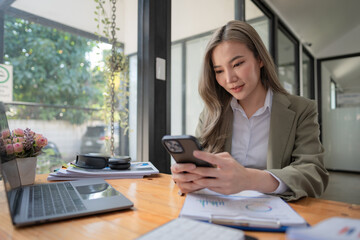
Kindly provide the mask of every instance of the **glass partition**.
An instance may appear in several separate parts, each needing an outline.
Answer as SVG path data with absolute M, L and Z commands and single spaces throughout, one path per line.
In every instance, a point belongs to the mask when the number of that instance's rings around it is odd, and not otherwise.
M 249 23 L 257 31 L 265 45 L 268 51 L 270 51 L 270 18 L 263 13 L 251 0 L 245 0 L 245 21 Z
M 212 31 L 234 19 L 234 0 L 225 0 L 221 1 L 213 0 L 200 0 L 196 1 L 188 0 L 172 0 L 172 34 L 171 39 L 172 43 L 171 84 L 171 134 L 189 134 L 194 135 L 199 116 L 203 108 L 203 103 L 198 93 L 198 84 L 204 51 Z
M 183 55 L 184 43 L 179 43 L 175 44 L 172 44 L 171 51 L 171 133 L 174 135 L 181 135 L 183 132 L 184 127 L 185 129 L 184 122 L 185 110 L 183 93 L 185 92 L 185 87 L 184 89 L 185 84 L 183 81 L 184 77 L 183 68 L 184 68 Z
M 278 74 L 280 82 L 287 91 L 291 94 L 298 94 L 298 81 L 297 83 L 298 76 L 296 72 L 296 65 L 295 57 L 296 57 L 295 53 L 297 50 L 296 45 L 288 36 L 282 29 L 278 29 L 278 40 L 277 44 L 278 56 Z
M 72 31 L 72 33 L 66 31 L 69 27 L 56 23 L 32 16 L 28 18 L 24 15 L 14 16 L 14 14 L 7 15 L 5 11 L 4 32 L 5 39 L 4 46 L 4 65 L 11 65 L 13 70 L 13 98 L 5 102 L 11 129 L 28 127 L 48 138 L 49 143 L 43 154 L 38 157 L 38 173 L 50 172 L 64 164 L 74 160 L 77 154 L 84 153 L 92 153 L 109 154 L 110 121 L 107 101 L 109 97 L 108 83 L 109 75 L 109 57 L 111 45 L 105 42 L 97 44 L 99 38 L 93 33 L 85 34 L 81 31 Z M 119 43 L 118 54 L 123 56 L 124 70 L 115 76 L 115 97 L 117 101 L 115 105 L 115 155 L 130 155 L 136 160 L 133 149 L 137 145 L 129 144 L 129 138 L 136 135 L 136 100 L 137 90 L 136 79 L 137 67 L 136 54 L 131 54 L 137 51 L 137 35 L 132 33 L 137 29 L 137 21 L 126 21 L 126 24 L 121 23 L 121 32 L 130 29 L 136 29 L 125 34 L 120 34 L 118 39 Z M 121 11 L 126 12 L 121 20 L 137 18 L 137 1 L 127 1 Z M 129 59 L 122 53 L 133 55 Z M 122 125 L 120 119 L 123 119 L 126 124 Z M 135 120 L 135 125 L 127 119 Z M 96 23 L 92 17 L 89 21 Z
M 303 51 L 302 58 L 302 80 L 303 78 L 302 85 L 302 96 L 306 97 L 307 98 L 314 99 L 314 82 L 313 78 L 314 72 L 314 65 L 313 67 L 314 61 L 313 59 L 307 52 Z
M 359 79 L 360 73 L 360 69 L 357 67 L 360 61 L 360 56 L 321 61 L 321 93 L 322 131 L 322 139 L 324 147 L 326 151 L 325 165 L 327 169 L 360 172 L 360 163 L 359 159 L 360 151 L 359 145 L 360 139 L 360 83 Z

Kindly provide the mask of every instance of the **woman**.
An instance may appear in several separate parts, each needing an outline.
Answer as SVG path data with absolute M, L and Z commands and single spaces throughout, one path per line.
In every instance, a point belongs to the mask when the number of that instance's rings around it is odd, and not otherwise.
M 301 97 L 288 94 L 279 82 L 273 61 L 256 31 L 248 23 L 237 21 L 231 21 L 215 32 L 206 49 L 201 78 L 199 84 L 199 92 L 205 104 L 205 108 L 200 116 L 196 134 L 206 151 L 195 151 L 194 156 L 217 166 L 213 168 L 197 167 L 193 164 L 174 164 L 171 168 L 174 180 L 183 194 L 205 188 L 224 194 L 231 194 L 246 190 L 255 190 L 265 193 L 276 194 L 289 201 L 298 199 L 305 196 L 317 197 L 322 194 L 328 184 L 328 174 L 323 163 L 324 150 L 319 140 L 319 126 L 317 120 L 317 108 L 315 102 Z

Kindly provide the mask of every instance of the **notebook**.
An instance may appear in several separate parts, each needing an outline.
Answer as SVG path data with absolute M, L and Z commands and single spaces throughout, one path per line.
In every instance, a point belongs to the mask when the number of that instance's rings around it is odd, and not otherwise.
M 6 154 L 5 145 L 0 136 L 0 157 L 1 179 L 4 184 L 4 188 L 1 188 L 0 196 L 6 196 L 11 217 L 13 224 L 18 227 L 73 218 L 83 216 L 131 208 L 133 203 L 110 185 L 102 179 L 91 178 L 85 180 L 62 182 L 58 182 L 26 186 L 21 186 L 17 165 L 13 154 Z M 5 130 L 9 130 L 4 104 L 0 102 L 0 130 L 1 134 Z

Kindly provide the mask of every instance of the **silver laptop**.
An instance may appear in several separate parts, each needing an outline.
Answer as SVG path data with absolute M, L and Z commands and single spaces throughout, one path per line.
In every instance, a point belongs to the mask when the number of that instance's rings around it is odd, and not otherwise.
M 89 179 L 77 181 L 59 182 L 26 186 L 21 186 L 18 169 L 14 155 L 8 155 L 5 150 L 1 136 L 0 139 L 0 162 L 1 174 L 0 178 L 4 184 L 4 188 L 0 191 L 6 191 L 6 194 L 0 193 L 0 196 L 6 196 L 13 224 L 16 226 L 24 226 L 55 221 L 77 217 L 131 208 L 133 203 L 110 185 L 102 179 Z M 4 105 L 0 101 L 0 132 L 9 128 Z

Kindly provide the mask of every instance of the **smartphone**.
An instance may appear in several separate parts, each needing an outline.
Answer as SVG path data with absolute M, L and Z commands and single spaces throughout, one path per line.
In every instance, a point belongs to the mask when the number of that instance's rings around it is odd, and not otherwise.
M 176 136 L 166 135 L 162 138 L 162 142 L 164 146 L 169 153 L 174 159 L 177 163 L 193 163 L 197 166 L 202 167 L 213 167 L 213 165 L 207 162 L 200 159 L 195 158 L 193 155 L 193 151 L 198 150 L 202 150 L 202 148 L 198 140 L 198 139 L 193 136 L 189 135 L 182 135 Z

